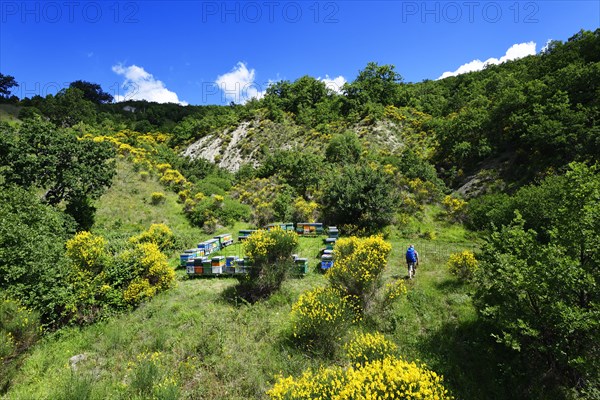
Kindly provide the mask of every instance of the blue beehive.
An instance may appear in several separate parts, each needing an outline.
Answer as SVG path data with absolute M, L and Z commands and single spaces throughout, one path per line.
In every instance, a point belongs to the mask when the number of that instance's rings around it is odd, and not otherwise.
M 186 266 L 186 263 L 189 258 L 192 258 L 196 256 L 197 249 L 187 249 L 189 250 L 185 250 L 180 256 L 180 266 Z
M 322 270 L 326 270 L 330 269 L 333 265 L 333 256 L 330 254 L 324 254 L 321 258 L 321 268 Z

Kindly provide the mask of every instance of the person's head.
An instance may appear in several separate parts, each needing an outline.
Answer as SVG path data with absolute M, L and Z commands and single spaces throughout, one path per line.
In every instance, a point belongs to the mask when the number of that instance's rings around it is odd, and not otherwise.
M 414 246 L 415 245 L 411 244 L 410 243 L 409 248 L 414 248 Z

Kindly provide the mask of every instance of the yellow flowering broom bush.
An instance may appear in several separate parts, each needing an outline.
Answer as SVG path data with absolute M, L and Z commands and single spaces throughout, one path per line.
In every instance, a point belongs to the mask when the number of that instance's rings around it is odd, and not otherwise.
M 251 264 L 251 266 L 248 278 L 245 282 L 248 293 L 251 300 L 266 297 L 280 288 L 283 282 L 292 270 L 294 266 L 292 255 L 298 244 L 298 239 L 296 234 L 291 231 L 285 231 L 278 227 L 269 231 L 261 230 L 254 232 L 244 241 L 243 245 L 244 251 Z
M 358 300 L 358 305 L 362 311 L 365 311 L 373 299 L 377 291 L 382 285 L 382 274 L 386 266 L 391 249 L 391 245 L 380 236 L 373 236 L 366 238 L 351 237 L 338 239 L 334 251 L 334 266 L 327 271 L 326 276 L 332 286 L 348 296 L 352 296 Z
M 85 231 L 77 234 L 66 243 L 66 254 L 71 262 L 70 266 L 69 283 L 72 293 L 65 308 L 65 316 L 69 315 L 71 319 L 80 323 L 87 323 L 93 321 L 107 303 L 105 295 L 101 288 L 105 283 L 105 269 L 110 267 L 111 260 L 106 250 L 106 241 L 103 237 L 94 235 Z
M 468 281 L 472 279 L 474 275 L 478 268 L 478 263 L 473 252 L 466 250 L 460 253 L 452 253 L 449 258 L 447 265 L 449 271 L 463 281 Z
M 356 335 L 354 339 L 343 346 L 347 357 L 349 360 L 351 365 L 355 366 L 364 365 L 368 362 L 370 362 L 383 359 L 394 354 L 398 347 L 392 342 L 385 339 L 384 335 L 378 332 L 374 333 L 375 334 L 365 333 Z
M 442 204 L 447 213 L 449 218 L 455 221 L 460 221 L 464 220 L 466 210 L 467 202 L 461 199 L 448 195 L 443 198 Z
M 130 269 L 131 273 L 134 278 L 128 282 L 123 294 L 125 301 L 130 304 L 135 305 L 147 298 L 153 297 L 157 293 L 167 289 L 173 285 L 175 278 L 175 273 L 173 269 L 168 266 L 166 257 L 155 243 L 138 243 L 134 249 L 123 252 L 120 257 L 121 263 Z
M 351 305 L 338 290 L 330 287 L 321 287 L 303 293 L 292 307 L 291 314 L 292 340 L 304 348 L 318 350 L 334 351 L 343 336 L 355 317 L 355 313 Z
M 166 197 L 164 193 L 160 192 L 152 192 L 150 201 L 152 205 L 159 205 L 165 203 L 166 199 Z
M 280 377 L 273 387 L 267 393 L 272 400 L 301 400 L 308 399 L 353 400 L 407 399 L 414 400 L 449 400 L 454 399 L 444 387 L 442 377 L 434 372 L 429 370 L 423 366 L 394 357 L 387 357 L 381 360 L 376 360 L 357 367 L 350 366 L 346 368 L 336 366 L 328 368 L 322 368 L 316 371 L 306 370 L 300 378 L 286 377 Z
M 161 251 L 172 250 L 175 246 L 175 237 L 172 231 L 167 225 L 161 223 L 159 224 L 152 224 L 147 231 L 145 231 L 138 235 L 134 236 L 129 239 L 130 243 L 134 244 L 141 243 L 153 243 L 157 245 Z
M 78 233 L 71 239 L 66 242 L 66 253 L 76 267 L 80 270 L 98 273 L 102 270 L 106 255 L 105 252 L 106 241 L 103 237 L 94 235 L 86 231 Z
M 278 227 L 270 230 L 258 230 L 252 233 L 243 244 L 245 253 L 251 261 L 253 265 L 262 264 L 273 264 L 280 260 L 290 258 L 298 243 L 298 236 L 292 231 L 285 231 Z
M 190 187 L 190 183 L 178 170 L 172 169 L 166 169 L 163 173 L 159 181 L 172 189 L 177 192 L 186 188 Z

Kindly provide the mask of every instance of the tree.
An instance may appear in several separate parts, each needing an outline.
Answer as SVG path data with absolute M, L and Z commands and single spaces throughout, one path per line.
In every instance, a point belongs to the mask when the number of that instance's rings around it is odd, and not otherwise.
M 55 209 L 41 203 L 34 194 L 16 186 L 9 185 L 0 187 L 0 259 L 0 289 L 6 291 L 12 298 L 17 298 L 29 307 L 40 311 L 44 323 L 54 325 L 61 321 L 63 310 L 69 296 L 69 289 L 65 284 L 69 271 L 64 256 L 64 246 L 66 239 L 65 222 L 61 213 Z
M 5 155 L 7 169 L 4 174 L 7 181 L 25 188 L 36 187 L 46 190 L 42 200 L 51 205 L 57 205 L 63 201 L 67 201 L 67 212 L 73 212 L 72 216 L 83 226 L 90 226 L 89 213 L 94 211 L 87 199 L 97 199 L 111 183 L 116 172 L 113 158 L 115 154 L 113 147 L 108 143 L 99 143 L 89 140 L 80 140 L 71 132 L 55 128 L 51 123 L 36 119 L 28 119 L 16 131 L 5 125 L 0 126 L 0 151 Z
M 86 81 L 78 80 L 73 82 L 68 86 L 71 88 L 76 88 L 82 91 L 85 99 L 90 101 L 96 104 L 100 104 L 109 103 L 113 101 L 113 97 L 111 94 L 104 92 L 99 84 L 91 83 Z
M 323 188 L 323 196 L 322 200 L 324 217 L 327 222 L 333 225 L 351 224 L 367 231 L 376 231 L 391 223 L 398 204 L 398 191 L 389 177 L 379 170 L 366 165 L 348 165 L 330 173 Z
M 354 131 L 347 131 L 342 134 L 334 136 L 330 141 L 325 151 L 327 161 L 334 163 L 343 164 L 347 163 L 350 164 L 354 164 L 358 162 L 360 158 L 362 150 L 362 146 L 358 137 Z
M 387 105 L 394 104 L 398 91 L 398 85 L 402 80 L 401 75 L 396 72 L 394 65 L 379 65 L 374 62 L 369 62 L 364 70 L 359 71 L 357 78 L 350 84 L 345 84 L 344 90 L 349 100 L 356 100 L 359 104 L 376 103 Z
M 55 124 L 60 127 L 70 127 L 80 122 L 91 123 L 95 122 L 96 116 L 96 112 L 95 105 L 90 101 L 85 99 L 84 92 L 77 88 L 67 88 L 60 91 L 54 96 L 48 95 L 43 103 L 41 109 L 46 116 Z
M 532 221 L 528 222 L 517 212 L 512 224 L 495 232 L 490 236 L 481 256 L 481 267 L 476 275 L 477 288 L 474 299 L 479 314 L 490 325 L 497 340 L 522 354 L 523 364 L 531 371 L 544 371 L 539 383 L 550 388 L 561 386 L 578 389 L 597 386 L 599 382 L 600 352 L 600 294 L 597 289 L 600 281 L 600 174 L 597 167 L 591 167 L 572 163 L 561 186 L 553 180 L 542 184 L 546 197 L 556 197 L 550 203 L 557 203 L 553 209 L 547 207 L 544 214 L 530 210 L 545 205 L 539 201 L 521 202 L 520 206 Z M 538 228 L 544 234 L 532 229 L 525 229 L 528 223 Z
M 11 88 L 19 86 L 14 77 L 9 75 L 5 75 L 1 73 L 0 74 L 0 95 L 4 97 L 8 98 L 11 92 Z
M 306 197 L 311 192 L 318 188 L 321 177 L 321 171 L 323 163 L 323 156 L 307 151 L 280 150 L 268 155 L 263 164 L 257 172 L 258 177 L 265 178 L 276 175 L 296 190 L 298 194 Z

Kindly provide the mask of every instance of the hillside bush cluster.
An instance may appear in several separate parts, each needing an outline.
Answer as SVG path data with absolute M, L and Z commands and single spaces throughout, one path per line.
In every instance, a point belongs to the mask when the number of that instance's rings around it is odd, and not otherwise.
M 6 197 L 0 204 L 1 229 L 0 256 L 0 266 L 2 277 L 0 289 L 12 298 L 18 298 L 26 307 L 39 313 L 42 323 L 49 328 L 55 328 L 69 322 L 88 323 L 107 313 L 127 307 L 123 292 L 135 278 L 149 279 L 150 286 L 156 287 L 156 291 L 162 290 L 172 284 L 174 276 L 158 246 L 172 248 L 172 233 L 164 226 L 154 226 L 131 241 L 131 247 L 151 245 L 154 258 L 148 262 L 136 256 L 126 259 L 110 252 L 105 239 L 86 231 L 82 231 L 68 239 L 65 216 L 52 207 L 41 203 L 34 195 L 15 187 L 3 190 L 0 196 Z M 143 260 L 145 267 L 135 270 L 134 264 Z
M 72 270 L 69 282 L 74 289 L 74 295 L 67 305 L 67 311 L 76 322 L 89 323 L 107 313 L 137 305 L 141 302 L 174 285 L 175 274 L 172 268 L 168 265 L 166 256 L 161 252 L 173 247 L 173 233 L 163 224 L 155 224 L 139 235 L 130 238 L 128 247 L 117 254 L 110 254 L 107 249 L 105 239 L 85 231 L 79 233 L 66 242 L 67 254 Z
M 406 293 L 406 287 L 402 281 L 389 282 L 384 286 L 382 277 L 392 247 L 379 236 L 364 238 L 351 237 L 338 239 L 334 252 L 334 265 L 325 273 L 329 286 L 317 288 L 302 294 L 292 307 L 289 337 L 291 341 L 304 350 L 332 356 L 344 341 L 350 327 L 358 324 L 367 317 L 372 318 L 376 314 L 384 314 L 398 299 Z

